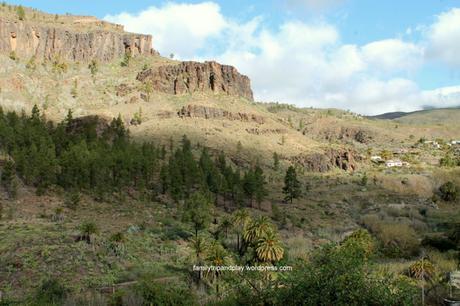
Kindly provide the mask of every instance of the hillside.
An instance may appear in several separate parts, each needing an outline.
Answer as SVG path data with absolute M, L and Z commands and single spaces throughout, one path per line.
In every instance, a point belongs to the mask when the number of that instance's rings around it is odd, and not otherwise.
M 5 4 L 0 9 L 0 305 L 299 305 L 311 299 L 311 305 L 419 305 L 418 286 L 427 286 L 427 304 L 436 306 L 448 289 L 444 274 L 457 268 L 459 241 L 460 147 L 450 141 L 460 138 L 459 109 L 443 109 L 368 118 L 345 110 L 300 108 L 287 104 L 254 101 L 251 80 L 234 67 L 212 61 L 203 62 L 179 61 L 161 56 L 155 50 L 155 37 L 125 32 L 123 27 L 87 16 L 57 15 Z M 292 267 L 292 273 L 263 272 L 195 271 L 194 265 L 273 267 Z M 425 253 L 434 266 L 430 283 L 415 278 L 410 269 Z
M 433 109 L 425 110 L 410 112 L 397 112 L 381 114 L 382 115 L 371 116 L 368 118 L 377 119 L 382 119 L 395 120 L 399 122 L 414 124 L 444 124 L 457 123 L 456 119 L 459 112 L 459 108 L 446 108 L 444 109 Z

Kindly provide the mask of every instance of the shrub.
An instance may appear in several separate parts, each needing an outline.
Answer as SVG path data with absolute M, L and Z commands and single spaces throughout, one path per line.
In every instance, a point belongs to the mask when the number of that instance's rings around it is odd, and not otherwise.
M 449 181 L 441 186 L 439 189 L 440 195 L 443 200 L 448 202 L 452 202 L 457 200 L 458 196 L 458 189 L 453 182 Z
M 21 21 L 25 20 L 25 11 L 22 5 L 19 5 L 16 10 L 17 15 L 20 21 L 21 19 Z
M 125 52 L 123 59 L 121 63 L 121 66 L 124 67 L 128 67 L 131 61 L 132 56 L 130 52 L 128 51 L 129 52 Z
M 9 58 L 14 61 L 16 61 L 20 58 L 18 58 L 16 53 L 15 51 L 11 51 L 9 55 Z
M 93 77 L 97 74 L 98 70 L 98 65 L 97 61 L 93 59 L 88 66 L 88 67 L 90 70 L 92 77 Z
M 32 56 L 29 60 L 26 65 L 26 68 L 30 70 L 35 70 L 37 66 L 36 63 L 36 56 L 34 56 L 36 55 Z
M 351 234 L 351 235 L 347 237 L 342 241 L 342 245 L 346 247 L 355 247 L 363 250 L 366 257 L 370 256 L 374 253 L 375 249 L 375 242 L 373 238 L 367 230 L 363 229 L 359 229 Z
M 425 246 L 435 249 L 436 249 L 442 252 L 448 251 L 453 249 L 454 251 L 456 248 L 456 244 L 452 241 L 452 237 L 448 238 L 443 236 L 435 235 L 425 237 L 422 241 L 422 245 Z
M 79 192 L 77 191 L 73 191 L 66 196 L 65 203 L 66 207 L 70 208 L 68 209 L 76 210 L 79 205 L 81 201 L 81 196 Z
M 376 234 L 377 237 L 381 244 L 382 250 L 385 255 L 392 257 L 401 257 L 408 258 L 413 256 L 417 254 L 419 249 L 419 242 L 415 231 L 409 226 L 405 224 L 400 224 L 389 223 L 385 224 L 382 224 Z
M 189 305 L 198 305 L 197 300 L 193 293 L 190 290 L 177 285 L 169 284 L 161 284 L 155 281 L 154 277 L 145 277 L 136 287 L 136 291 L 144 300 L 144 305 L 160 305 L 164 306 Z
M 361 248 L 351 245 L 339 248 L 331 245 L 314 252 L 310 262 L 300 266 L 287 276 L 287 280 L 275 291 L 267 296 L 275 296 L 275 305 L 281 305 L 289 301 L 288 305 L 408 305 L 413 304 L 414 292 L 415 288 L 406 281 L 389 277 L 380 277 L 372 273 Z
M 379 230 L 382 223 L 382 222 L 379 216 L 375 214 L 369 214 L 371 215 L 366 215 L 361 218 L 361 224 L 367 229 L 373 233 L 375 233 Z
M 55 279 L 49 279 L 44 281 L 38 289 L 35 296 L 35 303 L 38 305 L 62 305 L 64 300 L 68 296 L 69 290 L 65 286 Z

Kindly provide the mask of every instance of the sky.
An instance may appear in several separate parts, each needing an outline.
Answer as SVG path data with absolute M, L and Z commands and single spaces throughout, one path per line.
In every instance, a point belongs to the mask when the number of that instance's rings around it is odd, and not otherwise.
M 335 0 L 230 0 L 190 1 L 185 0 L 163 1 L 144 0 L 128 1 L 89 0 L 69 1 L 38 0 L 34 1 L 7 1 L 11 3 L 34 7 L 52 13 L 68 13 L 83 15 L 94 15 L 102 19 L 124 25 L 127 31 L 153 35 L 153 47 L 166 57 L 173 53 L 175 58 L 183 60 L 215 60 L 222 63 L 233 65 L 242 73 L 250 76 L 256 101 L 288 103 L 303 107 L 339 108 L 369 115 L 397 111 L 411 111 L 432 107 L 449 107 L 460 106 L 460 42 L 460 0 L 407 0 L 403 1 Z

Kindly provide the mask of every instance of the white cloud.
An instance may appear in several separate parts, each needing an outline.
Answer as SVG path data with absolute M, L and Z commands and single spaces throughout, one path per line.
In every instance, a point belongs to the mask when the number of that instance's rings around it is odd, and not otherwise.
M 199 49 L 204 47 L 209 38 L 218 36 L 227 25 L 226 21 L 221 12 L 218 4 L 211 2 L 204 2 L 197 4 L 186 4 L 168 3 L 161 7 L 157 7 L 153 6 L 137 14 L 122 13 L 117 15 L 109 15 L 104 18 L 105 20 L 125 25 L 125 30 L 132 32 L 142 33 L 146 33 L 154 35 L 154 46 L 164 54 L 174 53 L 180 57 L 193 57 Z
M 454 10 L 439 16 L 437 23 L 431 27 L 430 43 L 425 44 L 409 42 L 394 38 L 371 42 L 365 45 L 343 44 L 336 26 L 326 23 L 307 23 L 296 20 L 289 20 L 281 24 L 276 28 L 266 26 L 267 22 L 259 15 L 246 22 L 239 22 L 226 17 L 221 13 L 219 5 L 212 2 L 206 2 L 198 4 L 180 4 L 170 3 L 160 7 L 151 7 L 136 15 L 122 14 L 114 16 L 106 16 L 107 20 L 124 24 L 129 31 L 148 33 L 154 35 L 154 47 L 164 54 L 174 53 L 182 58 L 199 60 L 216 59 L 220 62 L 233 65 L 251 78 L 256 99 L 260 101 L 277 101 L 296 104 L 300 106 L 333 107 L 348 109 L 365 114 L 374 114 L 393 111 L 412 111 L 428 105 L 440 107 L 460 105 L 460 86 L 429 91 L 424 91 L 410 78 L 424 62 L 426 48 L 449 61 L 460 63 L 459 59 L 450 56 L 453 51 L 441 50 L 440 45 L 447 49 L 460 42 L 460 37 L 450 40 L 443 36 L 449 28 L 452 35 L 460 35 L 460 31 L 453 29 L 446 25 L 455 26 L 460 19 L 451 17 L 460 13 Z M 320 1 L 296 1 L 308 4 L 318 3 Z
M 443 60 L 446 64 L 458 67 L 460 66 L 460 57 L 458 53 L 460 49 L 460 8 L 454 8 L 438 16 L 436 21 L 428 30 L 428 44 L 429 42 L 428 55 L 431 57 Z
M 367 62 L 387 72 L 408 71 L 414 70 L 421 66 L 423 59 L 423 55 L 424 51 L 422 47 L 412 43 L 405 42 L 399 39 L 388 39 L 379 41 L 372 42 L 362 47 L 363 56 Z
M 343 3 L 346 0 L 287 0 L 287 4 L 294 7 L 304 7 L 308 9 L 315 10 L 320 10 L 330 8 L 338 5 Z

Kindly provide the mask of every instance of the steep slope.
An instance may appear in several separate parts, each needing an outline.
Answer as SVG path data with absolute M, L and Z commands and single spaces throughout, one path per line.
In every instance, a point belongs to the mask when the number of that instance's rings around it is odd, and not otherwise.
M 273 153 L 278 153 L 284 160 L 302 165 L 306 170 L 321 171 L 337 168 L 347 170 L 354 170 L 362 160 L 361 156 L 370 148 L 398 148 L 401 143 L 413 144 L 414 138 L 431 137 L 455 138 L 459 135 L 456 125 L 431 125 L 415 126 L 402 121 L 369 120 L 358 115 L 338 110 L 318 110 L 254 103 L 249 78 L 239 73 L 236 68 L 214 62 L 181 62 L 161 57 L 150 50 L 152 37 L 146 35 L 125 33 L 122 27 L 89 17 L 73 16 L 54 16 L 26 8 L 26 20 L 19 20 L 14 10 L 0 8 L 0 22 L 4 23 L 0 30 L 0 104 L 4 109 L 28 112 L 36 103 L 50 119 L 61 120 L 70 109 L 75 116 L 98 115 L 109 119 L 120 115 L 134 136 L 139 139 L 160 141 L 168 144 L 171 138 L 176 142 L 185 132 L 193 141 L 217 150 L 224 150 L 248 163 L 253 163 L 257 158 L 262 164 L 271 165 Z M 96 59 L 96 64 L 89 67 L 88 62 Z M 126 53 L 133 56 L 123 58 Z M 41 39 L 36 40 L 38 32 Z
M 47 60 L 79 61 L 86 62 L 92 60 L 109 61 L 128 53 L 135 55 L 147 55 L 153 53 L 152 46 L 152 37 L 148 35 L 125 33 L 121 25 L 112 24 L 87 16 L 54 16 L 33 10 L 27 9 L 23 18 L 14 11 L 3 6 L 0 10 L 0 53 L 14 55 L 26 59 L 34 58 L 38 61 Z

